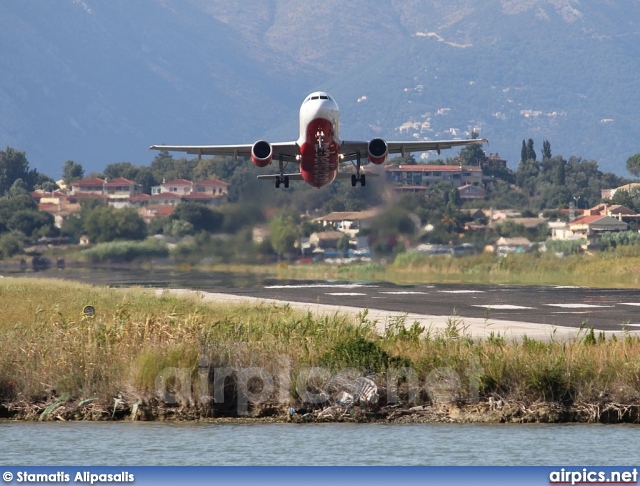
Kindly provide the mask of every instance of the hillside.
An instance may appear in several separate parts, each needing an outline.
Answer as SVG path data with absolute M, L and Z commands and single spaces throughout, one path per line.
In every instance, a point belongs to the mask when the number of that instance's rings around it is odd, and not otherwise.
M 640 127 L 634 115 L 640 107 L 635 88 L 639 72 L 640 1 L 514 0 L 399 1 L 331 0 L 313 4 L 288 0 L 152 0 L 99 2 L 95 0 L 31 1 L 0 4 L 0 144 L 25 150 L 32 166 L 57 178 L 67 158 L 83 164 L 87 170 L 100 171 L 107 163 L 125 161 L 146 165 L 153 158 L 146 150 L 151 143 L 228 143 L 296 138 L 298 106 L 306 93 L 318 88 L 329 90 L 341 105 L 343 138 L 382 136 L 395 139 L 467 137 L 473 128 L 491 141 L 487 151 L 501 153 L 514 169 L 519 161 L 522 138 L 534 138 L 539 153 L 544 139 L 550 140 L 553 154 L 598 160 L 601 169 L 626 175 L 625 159 L 640 151 L 634 137 Z

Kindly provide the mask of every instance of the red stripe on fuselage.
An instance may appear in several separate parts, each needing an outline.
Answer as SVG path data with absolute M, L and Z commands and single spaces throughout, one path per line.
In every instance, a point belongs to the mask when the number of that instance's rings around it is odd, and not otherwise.
M 307 125 L 305 142 L 300 147 L 301 156 L 300 171 L 303 179 L 309 184 L 315 187 L 320 188 L 325 186 L 332 182 L 335 178 L 337 173 L 339 163 L 338 158 L 338 146 L 334 139 L 333 125 L 327 120 L 319 118 L 313 120 Z

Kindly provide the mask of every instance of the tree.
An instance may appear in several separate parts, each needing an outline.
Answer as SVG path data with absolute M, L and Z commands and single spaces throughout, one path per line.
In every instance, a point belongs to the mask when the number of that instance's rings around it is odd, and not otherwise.
M 82 217 L 77 215 L 72 215 L 63 220 L 62 224 L 60 229 L 61 235 L 71 238 L 77 242 L 84 233 L 83 222 Z
M 106 166 L 103 172 L 105 177 L 111 180 L 122 177 L 131 180 L 135 180 L 139 170 L 137 166 L 128 162 L 120 162 L 116 163 L 113 163 Z
M 22 252 L 23 248 L 22 235 L 16 232 L 10 232 L 12 233 L 7 233 L 0 236 L 0 259 L 4 259 L 9 258 L 14 255 Z
M 546 138 L 543 142 L 543 146 L 542 153 L 543 160 L 547 159 L 551 159 L 552 156 L 550 143 Z
M 160 181 L 155 178 L 150 168 L 144 166 L 139 168 L 136 175 L 134 179 L 136 182 L 142 186 L 142 192 L 149 194 L 151 193 L 151 187 L 158 185 Z
M 534 143 L 533 139 L 528 139 L 526 148 L 526 152 L 527 160 L 537 160 L 537 156 L 535 151 L 534 148 Z
M 629 173 L 636 177 L 640 177 L 640 152 L 628 158 L 626 162 L 626 167 Z
M 540 164 L 533 159 L 528 159 L 518 165 L 516 173 L 516 184 L 527 191 L 530 195 L 534 195 L 537 182 L 537 178 L 540 171 Z
M 11 221 L 14 215 L 23 211 L 31 211 L 37 213 L 37 205 L 32 197 L 27 194 L 20 194 L 14 197 L 6 197 L 0 198 L 0 233 L 12 229 Z
M 519 162 L 523 163 L 527 161 L 527 149 L 525 140 L 523 139 L 522 143 L 521 152 L 521 161 Z
M 400 157 L 394 157 L 393 159 L 389 160 L 387 165 L 396 166 L 413 165 L 417 165 L 417 162 L 415 158 L 412 154 L 408 154 L 403 157 L 399 156 Z
M 611 203 L 624 206 L 635 211 L 636 210 L 634 201 L 629 191 L 618 189 L 620 190 L 616 190 L 616 191 L 611 200 Z
M 347 255 L 349 249 L 349 245 L 350 239 L 348 235 L 344 235 L 339 241 L 337 245 L 337 249 L 345 256 Z
M 18 231 L 28 237 L 36 236 L 40 231 L 40 234 L 52 234 L 58 232 L 54 230 L 54 217 L 49 213 L 31 209 L 17 211 L 13 214 L 7 225 L 10 230 Z
M 200 203 L 188 202 L 184 202 L 177 205 L 171 216 L 171 220 L 181 220 L 190 223 L 193 227 L 194 232 L 206 231 L 212 233 L 218 231 L 222 225 L 224 218 L 220 212 L 214 210 L 208 206 Z
M 481 144 L 474 144 L 465 146 L 460 150 L 459 156 L 461 161 L 461 165 L 466 165 L 481 166 L 487 159 L 486 155 L 483 149 Z M 472 134 L 472 139 L 478 139 L 479 135 L 475 130 Z
M 71 160 L 67 160 L 63 167 L 63 180 L 66 185 L 68 185 L 72 182 L 82 179 L 84 176 L 84 170 L 82 165 Z
M 34 185 L 33 189 L 41 189 L 48 192 L 51 192 L 59 189 L 57 185 L 53 179 L 41 173 L 37 173 L 36 177 L 34 181 Z
M 119 209 L 108 206 L 102 206 L 87 211 L 82 218 L 84 232 L 89 238 L 92 243 L 99 243 L 117 240 L 141 240 L 145 238 L 147 234 L 146 224 L 133 208 Z
M 274 218 L 269 225 L 271 246 L 280 255 L 293 252 L 295 249 L 295 243 L 298 241 L 299 233 L 297 225 L 293 217 L 284 215 Z
M 26 158 L 25 152 L 20 152 L 8 146 L 5 151 L 0 151 L 0 196 L 5 195 L 9 190 L 16 180 L 21 179 L 27 192 L 32 190 L 38 174 L 35 169 L 29 170 L 29 164 Z
M 29 193 L 26 189 L 25 185 L 22 179 L 16 179 L 8 190 L 7 195 L 10 198 L 16 197 L 22 195 L 29 195 Z

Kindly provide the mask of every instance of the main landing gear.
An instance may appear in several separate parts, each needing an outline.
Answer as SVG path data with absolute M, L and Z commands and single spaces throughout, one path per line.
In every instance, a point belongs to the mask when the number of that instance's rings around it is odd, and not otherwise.
M 289 186 L 289 177 L 284 175 L 284 164 L 283 157 L 281 154 L 279 157 L 279 170 L 280 174 L 279 175 L 275 180 L 275 188 L 279 188 L 281 184 L 283 185 L 285 189 L 290 187 Z
M 361 174 L 361 159 L 360 152 L 357 152 L 356 162 L 354 165 L 356 169 L 356 174 L 351 175 L 351 183 L 352 187 L 356 186 L 359 181 L 360 185 L 364 187 L 366 183 L 366 179 L 365 174 Z
M 284 188 L 288 188 L 289 186 L 289 177 L 287 176 L 279 176 L 281 177 L 275 179 L 275 187 L 278 188 L 279 188 L 281 184 L 281 182 Z

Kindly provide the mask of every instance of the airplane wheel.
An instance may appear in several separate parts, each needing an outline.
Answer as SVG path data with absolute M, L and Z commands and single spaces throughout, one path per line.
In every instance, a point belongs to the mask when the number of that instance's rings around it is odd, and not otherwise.
M 284 188 L 289 188 L 289 178 L 290 177 L 286 176 L 284 178 Z
M 363 173 L 360 178 L 361 187 L 362 186 L 364 187 L 366 183 L 365 175 Z
M 275 181 L 275 187 L 278 188 L 280 187 L 280 182 L 279 178 L 276 178 Z
M 351 183 L 352 187 L 355 187 L 357 183 L 357 179 L 356 175 L 352 175 L 351 178 Z

